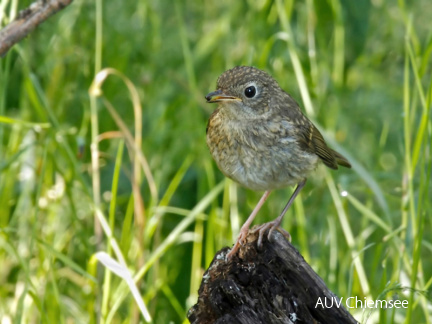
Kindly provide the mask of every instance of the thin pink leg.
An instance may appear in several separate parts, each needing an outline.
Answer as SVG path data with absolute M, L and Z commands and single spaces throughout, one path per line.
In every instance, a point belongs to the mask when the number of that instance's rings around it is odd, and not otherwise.
M 249 229 L 249 228 L 258 212 L 270 194 L 272 190 L 266 190 L 263 195 L 254 209 L 246 221 L 241 228 L 240 231 L 239 235 L 233 247 L 229 253 L 227 254 L 227 258 L 228 260 L 232 258 L 237 252 L 241 245 L 243 245 L 247 236 Z
M 267 223 L 265 223 L 254 229 L 254 232 L 259 231 L 259 236 L 257 244 L 259 248 L 261 247 L 264 234 L 269 229 L 268 238 L 269 240 L 272 233 L 276 229 L 280 231 L 283 234 L 291 241 L 291 235 L 284 229 L 279 227 L 285 214 L 299 193 L 306 183 L 306 179 L 305 179 L 299 183 L 296 188 L 282 212 L 275 220 Z

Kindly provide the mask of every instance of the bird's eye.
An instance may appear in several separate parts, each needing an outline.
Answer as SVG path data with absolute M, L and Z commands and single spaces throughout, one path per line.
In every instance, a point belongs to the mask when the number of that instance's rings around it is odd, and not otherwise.
M 244 93 L 247 98 L 253 98 L 256 94 L 256 90 L 255 86 L 250 86 L 246 88 Z

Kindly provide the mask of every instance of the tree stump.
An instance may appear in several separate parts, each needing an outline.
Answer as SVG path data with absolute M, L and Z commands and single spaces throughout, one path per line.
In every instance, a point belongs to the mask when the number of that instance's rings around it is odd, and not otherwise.
M 339 300 L 326 286 L 322 279 L 315 273 L 300 254 L 285 238 L 281 233 L 274 231 L 269 242 L 265 236 L 261 252 L 257 247 L 258 233 L 249 233 L 246 244 L 240 248 L 239 253 L 230 260 L 226 262 L 226 255 L 230 249 L 226 247 L 218 252 L 203 277 L 199 291 L 198 302 L 188 311 L 188 319 L 193 324 L 234 324 L 238 323 L 245 324 L 264 323 L 262 324 L 315 323 L 358 323 L 342 305 L 329 308 L 322 306 L 326 297 L 327 302 Z M 319 299 L 323 303 L 317 306 Z

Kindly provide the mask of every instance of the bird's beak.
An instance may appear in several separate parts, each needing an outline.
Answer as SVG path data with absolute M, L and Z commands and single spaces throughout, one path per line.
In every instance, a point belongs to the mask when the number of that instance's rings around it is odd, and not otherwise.
M 240 101 L 241 99 L 237 97 L 233 96 L 230 96 L 223 93 L 222 90 L 217 90 L 215 91 L 210 93 L 205 96 L 207 97 L 205 97 L 208 103 L 212 103 L 216 102 L 232 100 L 236 101 Z

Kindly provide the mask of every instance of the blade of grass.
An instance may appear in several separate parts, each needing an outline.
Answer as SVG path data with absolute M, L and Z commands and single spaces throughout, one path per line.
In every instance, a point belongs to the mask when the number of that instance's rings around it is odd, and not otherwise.
M 177 239 L 195 220 L 197 216 L 201 214 L 204 209 L 206 209 L 222 190 L 224 186 L 224 182 L 221 182 L 214 188 L 201 200 L 184 220 L 182 220 L 157 248 L 152 252 L 142 268 L 138 270 L 134 277 L 135 282 L 142 279 L 147 272 L 159 258 L 161 258 L 166 251 L 175 243 Z M 119 293 L 107 317 L 107 322 L 110 322 L 126 296 L 128 292 L 122 284 L 119 288 Z
M 120 141 L 118 146 L 112 183 L 111 188 L 111 197 L 109 213 L 109 226 L 114 233 L 115 227 L 115 214 L 117 202 L 117 195 L 123 154 L 124 141 Z M 107 313 L 110 294 L 111 288 L 111 271 L 105 271 L 104 282 L 103 287 L 101 307 L 101 316 L 100 323 L 103 324 Z M 112 249 L 110 244 L 108 244 L 107 249 L 107 254 L 111 256 Z
M 90 275 L 75 262 L 67 256 L 61 253 L 56 250 L 49 244 L 38 238 L 37 242 L 41 245 L 53 256 L 61 261 L 70 268 L 82 276 L 94 282 L 97 282 L 95 277 L 94 277 Z
M 114 273 L 125 281 L 129 288 L 132 295 L 137 303 L 146 322 L 150 322 L 152 321 L 151 317 L 143 300 L 142 299 L 137 287 L 128 269 L 109 256 L 106 252 L 97 252 L 95 256 L 104 266 Z
M 276 0 L 276 6 L 279 19 L 283 32 L 279 33 L 277 37 L 286 42 L 288 46 L 288 52 L 289 52 L 293 67 L 297 80 L 305 109 L 309 117 L 314 117 L 315 113 L 309 92 L 306 82 L 306 80 L 297 51 L 295 45 L 294 40 L 293 33 L 291 29 L 288 17 L 291 13 L 292 7 L 292 1 L 285 2 L 287 9 L 285 9 L 282 0 Z
M 346 241 L 351 252 L 352 260 L 354 266 L 356 270 L 363 293 L 367 296 L 370 294 L 370 286 L 366 274 L 364 267 L 355 249 L 355 242 L 353 234 L 346 214 L 344 209 L 337 189 L 333 179 L 327 171 L 325 177 L 327 183 L 336 208 L 337 213 Z

